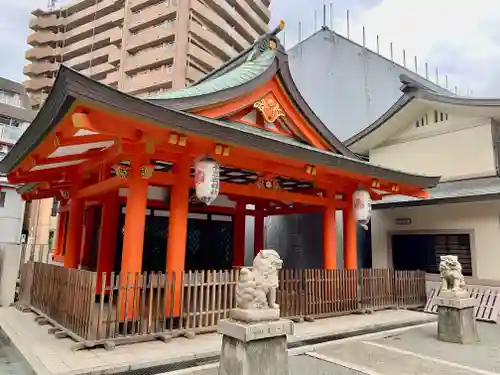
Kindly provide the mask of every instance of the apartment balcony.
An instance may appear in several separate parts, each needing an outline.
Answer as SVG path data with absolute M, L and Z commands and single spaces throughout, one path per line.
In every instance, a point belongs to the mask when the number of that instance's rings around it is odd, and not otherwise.
M 210 70 L 217 68 L 223 64 L 223 60 L 200 48 L 191 43 L 188 48 L 188 55 L 190 55 L 211 68 Z
M 50 72 L 54 72 L 58 70 L 59 64 L 55 63 L 38 62 L 34 62 L 25 66 L 23 70 L 24 75 L 31 77 Z
M 119 70 L 115 70 L 115 71 L 108 73 L 106 77 L 101 82 L 107 85 L 117 86 L 119 81 L 120 74 Z
M 40 92 L 30 92 L 29 95 L 28 94 L 30 100 L 31 106 L 36 107 L 40 106 L 47 96 L 48 95 Z
M 136 11 L 149 6 L 158 2 L 158 0 L 129 0 L 129 5 L 131 10 L 135 12 Z M 166 0 L 162 0 L 164 1 Z
M 268 25 L 259 14 L 257 14 L 253 8 L 247 3 L 247 0 L 236 0 L 236 4 L 243 12 L 243 13 L 247 15 L 247 20 L 259 34 L 265 34 L 268 30 Z
M 257 14 L 261 16 L 261 17 L 267 25 L 268 24 L 270 20 L 270 11 L 268 6 L 266 6 L 262 0 L 245 0 L 249 5 Z
M 207 4 L 210 4 L 222 18 L 231 24 L 235 24 L 235 28 L 248 42 L 253 43 L 260 36 L 237 11 L 237 10 L 230 5 L 226 0 L 206 0 Z
M 156 5 L 151 6 L 136 13 L 133 13 L 130 19 L 129 28 L 132 31 L 143 28 L 147 27 L 148 23 L 153 23 L 158 20 L 164 18 L 173 13 L 176 12 L 176 8 L 172 5 L 168 5 L 168 7 L 166 3 L 160 3 Z M 170 4 L 171 2 L 167 3 Z
M 171 87 L 173 79 L 172 69 L 159 69 L 157 70 L 139 74 L 131 78 L 127 79 L 123 86 L 122 91 L 132 94 L 137 94 L 146 91 L 151 91 L 163 87 L 167 88 Z
M 38 31 L 29 35 L 27 39 L 27 43 L 32 46 L 38 46 L 42 44 L 55 43 L 62 41 L 62 34 L 60 33 L 54 33 L 50 31 Z
M 35 31 L 42 29 L 56 29 L 61 26 L 61 19 L 56 16 L 57 15 L 51 14 L 53 15 L 39 15 L 41 16 L 31 18 L 31 19 L 29 23 L 29 28 Z
M 3 143 L 7 143 L 12 144 L 16 142 L 20 138 L 24 131 L 24 129 L 22 128 L 18 128 L 10 126 L 0 125 L 0 142 Z
M 164 47 L 159 47 L 141 51 L 134 56 L 131 56 L 126 59 L 124 68 L 126 73 L 130 73 L 144 69 L 150 66 L 156 66 L 162 64 L 166 64 L 170 62 L 174 57 L 175 49 L 173 48 L 174 44 L 169 44 Z
M 24 84 L 26 91 L 30 92 L 39 91 L 45 89 L 49 89 L 51 88 L 53 84 L 55 79 L 54 78 L 40 77 L 34 77 L 24 82 Z
M 127 41 L 127 51 L 133 52 L 141 48 L 143 48 L 151 44 L 156 43 L 170 39 L 175 35 L 177 24 L 176 22 L 167 22 L 162 25 L 142 30 L 142 31 L 135 34 L 130 35 Z
M 225 35 L 229 40 L 226 41 L 226 43 L 232 44 L 238 47 L 239 50 L 243 50 L 251 44 L 241 35 L 225 20 L 218 14 L 211 9 L 199 2 L 196 1 L 192 3 L 192 8 L 198 15 L 202 20 L 205 20 L 210 27 L 215 30 L 219 30 L 220 35 Z
M 197 69 L 192 67 L 188 67 L 186 73 L 186 78 L 194 82 L 196 82 L 203 78 L 205 75 L 205 74 Z
M 97 19 L 95 23 L 93 22 L 86 23 L 80 26 L 68 31 L 63 35 L 67 43 L 73 43 L 79 40 L 87 38 L 91 39 L 93 33 L 100 33 L 118 26 L 122 25 L 124 17 L 124 11 L 125 10 L 121 9 L 117 11 Z
M 79 71 L 83 74 L 90 77 L 98 76 L 104 74 L 110 73 L 111 72 L 116 71 L 116 67 L 108 63 L 104 63 Z
M 229 57 L 233 57 L 239 53 L 216 34 L 210 30 L 204 28 L 195 21 L 190 21 L 189 25 L 189 29 L 193 35 L 200 39 L 201 41 L 209 44 L 219 49 L 223 52 Z
M 92 38 L 86 38 L 77 42 L 70 44 L 66 45 L 63 49 L 63 54 L 65 59 L 71 59 L 80 55 L 90 52 L 91 49 L 97 49 L 101 48 L 106 45 L 111 43 L 111 39 L 115 38 L 119 35 L 121 41 L 121 30 L 118 26 L 114 28 L 97 34 Z
M 25 54 L 25 58 L 30 61 L 38 60 L 43 59 L 54 57 L 60 55 L 61 51 L 59 48 L 45 47 L 36 47 L 29 49 Z
M 115 65 L 116 65 L 120 64 L 121 60 L 122 52 L 121 48 L 115 46 L 110 52 L 108 58 L 108 63 Z
M 96 20 L 97 19 L 105 16 L 110 13 L 114 10 L 118 10 L 123 8 L 124 0 L 105 0 L 98 3 L 97 6 L 94 5 L 86 8 L 75 13 L 66 18 L 65 19 L 65 23 L 69 28 L 73 25 L 76 24 L 91 23 L 96 16 Z
M 92 59 L 93 64 L 98 65 L 99 61 L 104 62 L 108 61 L 110 54 L 114 51 L 118 49 L 115 45 L 109 45 L 107 46 L 93 51 L 89 53 L 84 54 L 69 60 L 64 63 L 68 66 L 78 70 L 85 67 L 85 64 L 90 64 Z

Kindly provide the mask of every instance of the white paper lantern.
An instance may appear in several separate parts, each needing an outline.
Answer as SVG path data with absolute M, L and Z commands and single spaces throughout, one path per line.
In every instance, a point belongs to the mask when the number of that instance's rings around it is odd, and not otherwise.
M 220 177 L 220 167 L 216 161 L 211 159 L 203 159 L 195 163 L 195 179 L 196 195 L 198 199 L 208 205 L 214 202 L 219 193 L 220 183 L 219 179 Z
M 353 207 L 356 219 L 359 224 L 366 230 L 368 229 L 367 224 L 369 223 L 371 215 L 371 198 L 369 192 L 365 190 L 358 190 L 354 192 L 353 197 Z

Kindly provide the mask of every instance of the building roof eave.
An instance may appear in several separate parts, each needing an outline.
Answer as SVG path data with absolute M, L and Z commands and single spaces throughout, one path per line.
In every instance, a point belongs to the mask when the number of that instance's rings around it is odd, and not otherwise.
M 400 77 L 404 85 L 402 89 L 404 93 L 386 112 L 370 125 L 344 142 L 352 151 L 356 152 L 365 153 L 369 151 L 366 147 L 359 146 L 363 141 L 367 141 L 367 137 L 371 136 L 386 126 L 406 126 L 407 124 L 394 124 L 390 121 L 395 115 L 408 109 L 414 101 L 429 103 L 434 103 L 451 113 L 462 113 L 466 111 L 474 110 L 478 113 L 482 113 L 486 117 L 500 116 L 500 98 L 470 98 L 453 95 L 445 95 L 423 87 L 410 81 L 404 82 L 405 77 Z
M 369 163 L 330 152 L 318 150 L 310 146 L 302 145 L 275 138 L 270 134 L 257 133 L 245 128 L 232 124 L 156 105 L 138 98 L 125 94 L 62 66 L 59 72 L 53 88 L 44 105 L 30 127 L 26 131 L 19 141 L 0 163 L 0 172 L 8 173 L 17 167 L 30 153 L 34 151 L 47 135 L 53 131 L 74 102 L 92 103 L 97 107 L 140 118 L 163 128 L 167 122 L 170 130 L 196 134 L 230 144 L 241 144 L 255 150 L 274 153 L 278 153 L 282 156 L 302 160 L 306 163 L 340 169 L 349 172 L 418 187 L 431 187 L 438 183 L 440 177 L 421 176 L 393 170 L 369 164 Z

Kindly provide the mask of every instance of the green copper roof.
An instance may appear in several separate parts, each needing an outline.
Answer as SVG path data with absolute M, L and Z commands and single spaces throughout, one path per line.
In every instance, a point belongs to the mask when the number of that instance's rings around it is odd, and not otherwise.
M 274 61 L 276 54 L 276 50 L 268 50 L 257 56 L 254 60 L 248 60 L 239 66 L 228 72 L 212 79 L 204 81 L 199 84 L 181 90 L 165 92 L 149 99 L 153 102 L 155 100 L 176 99 L 203 95 L 212 93 L 239 86 L 252 80 L 264 73 Z

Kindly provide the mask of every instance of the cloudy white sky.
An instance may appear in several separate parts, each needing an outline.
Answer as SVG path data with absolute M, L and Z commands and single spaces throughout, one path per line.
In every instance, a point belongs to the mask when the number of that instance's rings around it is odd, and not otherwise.
M 435 69 L 439 66 L 439 82 L 444 85 L 444 76 L 448 75 L 450 88 L 458 86 L 461 94 L 472 91 L 475 96 L 500 96 L 500 69 L 497 64 L 500 60 L 500 10 L 497 0 L 331 0 L 272 0 L 272 23 L 277 24 L 281 18 L 286 21 L 285 43 L 288 48 L 298 42 L 298 25 L 300 20 L 302 27 L 302 39 L 310 35 L 323 24 L 323 3 L 327 7 L 326 22 L 329 27 L 332 20 L 329 9 L 333 9 L 333 29 L 343 35 L 346 35 L 346 10 L 350 8 L 350 38 L 362 43 L 362 25 L 366 27 L 366 43 L 369 48 L 376 49 L 376 34 L 380 35 L 380 50 L 386 57 L 390 55 L 389 42 L 393 41 L 394 59 L 402 64 L 403 47 L 406 51 L 407 66 L 414 69 L 414 55 L 418 56 L 419 72 L 424 73 L 424 62 L 429 61 L 429 78 L 436 79 Z M 29 31 L 27 26 L 30 18 L 30 11 L 38 7 L 46 7 L 48 0 L 0 0 L 2 11 L 0 15 L 0 76 L 20 81 L 24 79 L 22 69 L 25 63 L 24 52 L 28 47 L 25 42 Z M 62 0 L 58 3 L 67 3 L 67 0 Z M 315 23 L 315 9 L 317 15 Z

